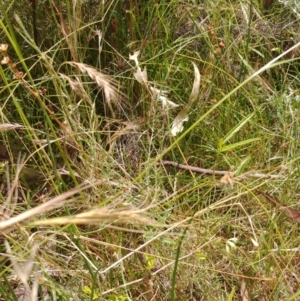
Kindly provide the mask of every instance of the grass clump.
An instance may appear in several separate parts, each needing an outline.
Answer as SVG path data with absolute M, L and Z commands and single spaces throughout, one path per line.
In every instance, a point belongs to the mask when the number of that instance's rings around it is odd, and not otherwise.
M 2 1 L 0 25 L 1 37 L 0 131 L 1 189 L 1 243 L 0 296 L 5 300 L 297 300 L 299 279 L 298 228 L 300 213 L 297 208 L 299 173 L 298 119 L 299 63 L 299 13 L 293 1 L 219 1 L 217 6 L 211 1 L 70 1 L 36 1 L 25 4 L 14 1 Z

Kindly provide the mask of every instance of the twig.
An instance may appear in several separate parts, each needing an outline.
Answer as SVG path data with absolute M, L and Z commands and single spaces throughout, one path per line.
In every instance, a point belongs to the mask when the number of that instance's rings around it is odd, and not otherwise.
M 234 172 L 224 171 L 222 171 L 207 169 L 197 167 L 178 163 L 173 161 L 168 161 L 164 160 L 156 164 L 158 165 L 173 166 L 177 168 L 194 172 L 203 174 L 214 175 L 219 175 L 223 176 L 227 174 L 228 174 L 233 177 L 234 176 Z M 243 174 L 236 177 L 234 178 L 240 180 L 248 178 L 255 178 L 274 179 L 279 179 L 284 177 L 280 175 L 273 175 L 250 172 L 248 172 Z

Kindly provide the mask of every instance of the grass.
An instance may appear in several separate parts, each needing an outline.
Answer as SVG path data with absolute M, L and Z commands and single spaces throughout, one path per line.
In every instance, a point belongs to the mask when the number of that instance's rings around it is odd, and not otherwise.
M 3 0 L 0 5 L 1 57 L 0 75 L 1 135 L 0 153 L 1 165 L 1 215 L 0 300 L 220 300 L 297 300 L 299 279 L 299 184 L 299 96 L 298 29 L 299 15 L 296 4 L 264 1 L 219 1 L 217 6 L 211 1 L 108 1 L 36 1 L 36 23 L 33 18 L 31 3 Z M 174 124 L 186 117 L 182 131 L 174 132 Z M 207 169 L 201 173 L 189 166 Z

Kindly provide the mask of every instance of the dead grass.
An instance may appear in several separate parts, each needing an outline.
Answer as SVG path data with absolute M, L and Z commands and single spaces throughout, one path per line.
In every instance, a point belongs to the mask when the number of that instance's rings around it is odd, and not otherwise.
M 0 149 L 2 197 L 0 229 L 2 238 L 0 280 L 0 300 L 243 300 L 297 300 L 299 279 L 299 249 L 298 220 L 299 178 L 298 77 L 299 16 L 293 12 L 291 6 L 275 1 L 268 5 L 261 1 L 219 1 L 217 6 L 211 1 L 186 1 L 151 3 L 114 1 L 81 3 L 77 1 L 56 2 L 52 0 L 37 3 L 38 45 L 33 42 L 29 19 L 21 12 L 19 3 L 1 4 L 4 8 L 0 26 L 3 37 L 1 44 L 1 121 L 0 130 L 2 145 Z M 43 40 L 41 28 L 50 33 Z M 20 12 L 15 22 L 12 11 Z M 45 10 L 54 12 L 46 17 Z

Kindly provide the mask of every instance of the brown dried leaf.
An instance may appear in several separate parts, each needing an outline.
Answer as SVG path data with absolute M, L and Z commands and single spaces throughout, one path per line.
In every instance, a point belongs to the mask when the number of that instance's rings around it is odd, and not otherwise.
M 283 212 L 285 216 L 291 219 L 295 222 L 300 224 L 300 212 L 297 210 L 287 206 L 286 205 L 282 205 L 279 209 L 282 213 Z
M 221 184 L 229 185 L 232 188 L 234 184 L 233 178 L 231 173 L 229 172 L 223 176 L 220 181 Z
M 6 52 L 8 48 L 8 44 L 0 44 L 0 52 Z
M 300 211 L 297 210 L 284 204 L 277 198 L 268 194 L 263 192 L 259 192 L 259 194 L 263 195 L 266 199 L 267 200 L 276 207 L 279 207 L 279 209 L 285 216 L 289 218 L 293 221 L 300 224 Z
M 4 56 L 2 60 L 0 62 L 1 65 L 5 65 L 9 63 L 10 59 L 9 60 L 9 56 L 5 55 L 7 56 Z

